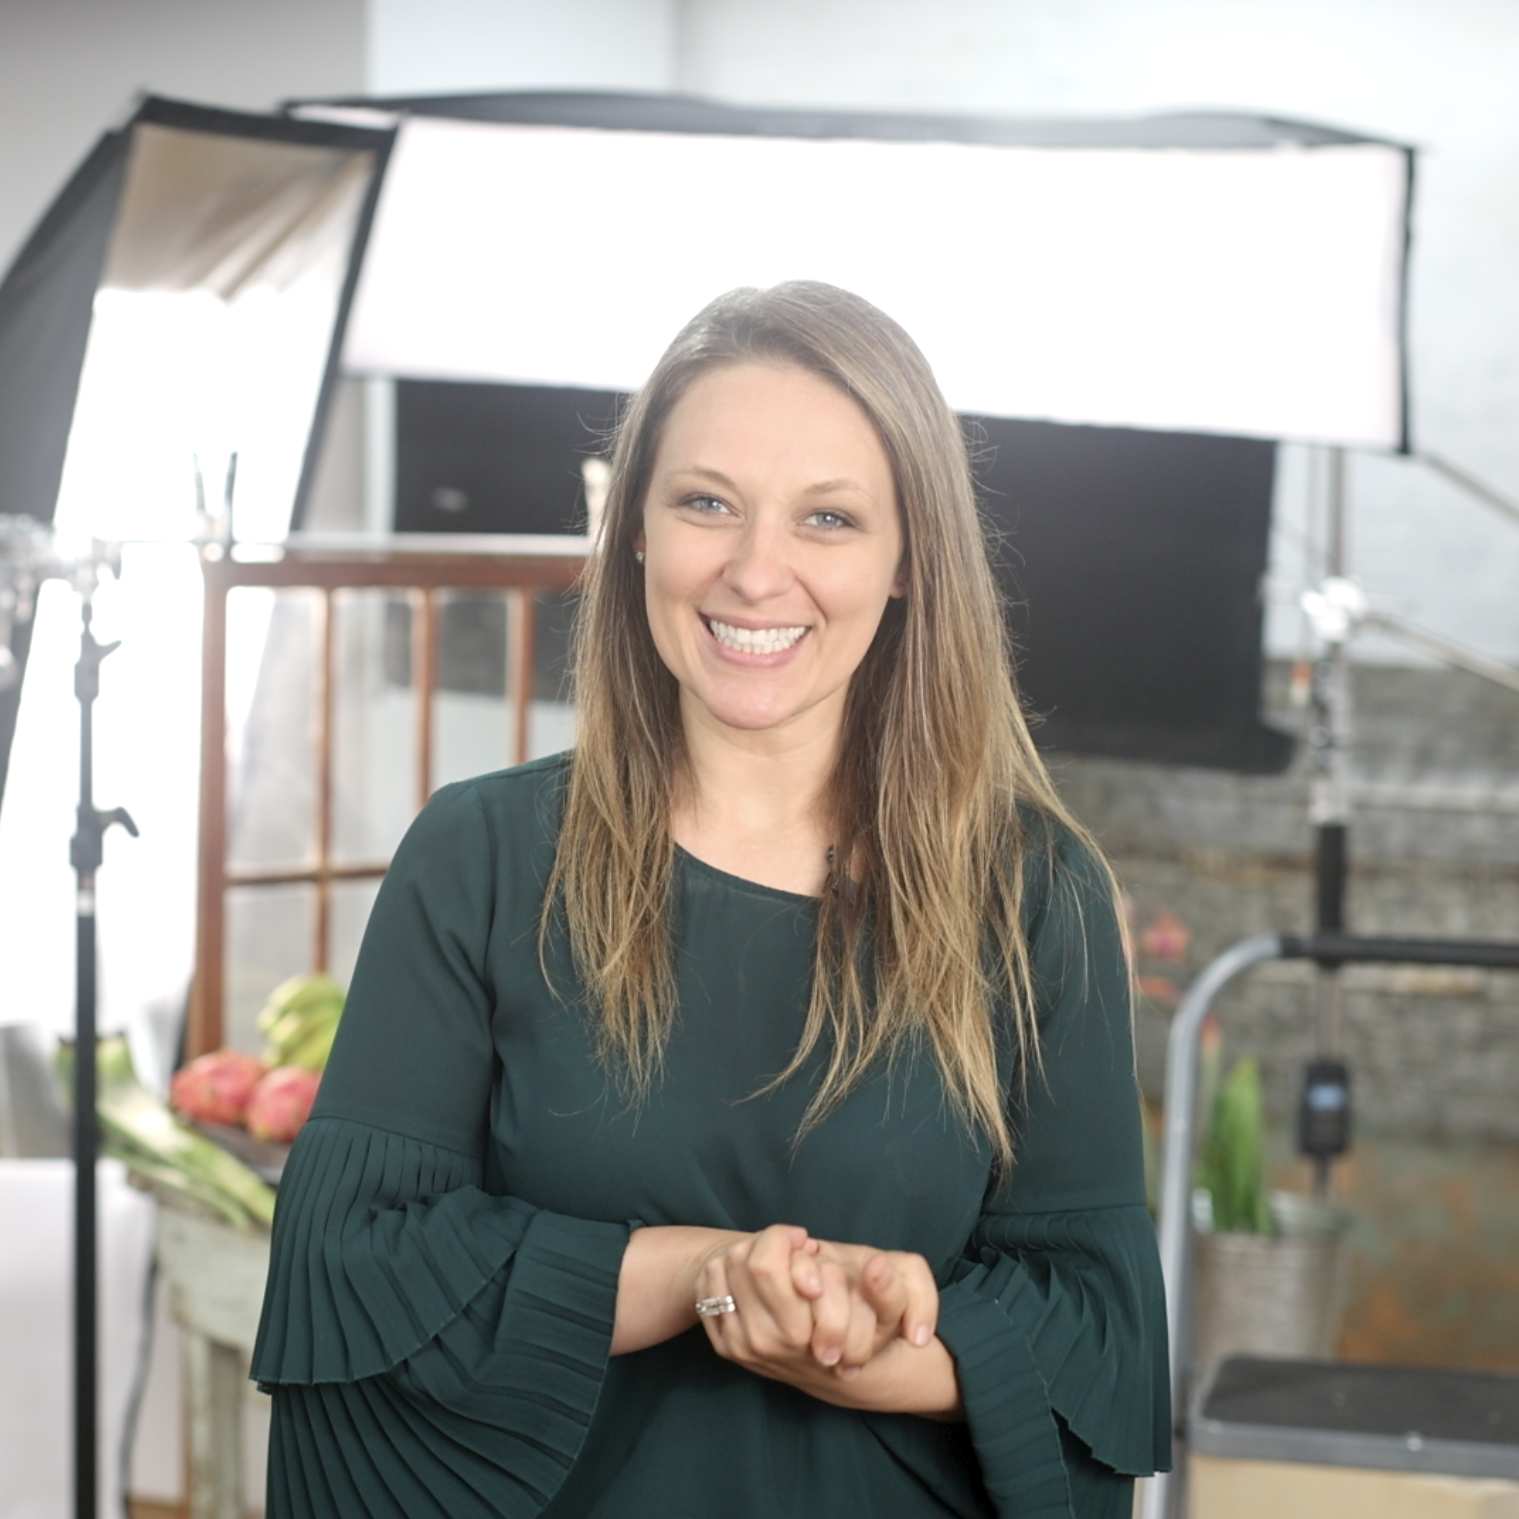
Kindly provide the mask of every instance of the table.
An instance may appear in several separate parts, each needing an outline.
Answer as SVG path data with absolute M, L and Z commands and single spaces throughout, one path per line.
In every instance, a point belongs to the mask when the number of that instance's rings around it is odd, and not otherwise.
M 157 1242 L 157 1262 L 169 1286 L 171 1311 L 184 1336 L 184 1390 L 187 1415 L 188 1519 L 242 1519 L 242 1404 L 247 1395 L 247 1363 L 255 1339 L 269 1263 L 270 1239 L 265 1230 L 239 1230 L 209 1214 L 160 1197 Z

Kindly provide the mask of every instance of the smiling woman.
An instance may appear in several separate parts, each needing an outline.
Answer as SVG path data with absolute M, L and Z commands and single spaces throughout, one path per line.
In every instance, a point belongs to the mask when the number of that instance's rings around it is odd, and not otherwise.
M 697 856 L 766 884 L 813 894 L 822 887 L 829 825 L 817 804 L 836 759 L 849 683 L 878 630 L 888 598 L 902 595 L 903 535 L 891 465 L 877 431 L 862 408 L 837 386 L 800 367 L 753 363 L 714 370 L 696 380 L 673 408 L 656 452 L 638 542 L 644 555 L 647 622 L 659 656 L 680 687 L 681 720 L 695 783 L 672 817 L 672 836 Z M 791 822 L 793 867 L 773 855 Z M 725 802 L 721 808 L 699 806 L 703 796 Z
M 752 1518 L 1127 1515 L 1133 1480 L 1169 1458 L 1164 1312 L 1143 1180 L 1127 989 L 1110 873 L 1051 788 L 1020 714 L 960 431 L 912 339 L 869 303 L 825 285 L 798 283 L 721 297 L 680 333 L 623 419 L 598 553 L 586 575 L 577 656 L 580 739 L 573 754 L 443 789 L 411 830 L 378 897 L 323 1090 L 286 1170 L 255 1373 L 275 1392 L 269 1514 Z

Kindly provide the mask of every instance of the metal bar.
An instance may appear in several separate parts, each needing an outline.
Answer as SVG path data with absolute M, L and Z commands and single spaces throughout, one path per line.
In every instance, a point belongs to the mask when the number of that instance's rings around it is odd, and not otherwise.
M 1389 963 L 1428 964 L 1499 969 L 1519 969 L 1519 941 L 1498 941 L 1412 938 L 1331 934 L 1317 934 L 1310 936 L 1282 935 L 1280 958 L 1313 960 L 1320 963 Z
M 317 633 L 319 652 L 315 678 L 316 750 L 315 759 L 316 815 L 315 819 L 317 872 L 312 966 L 316 972 L 325 972 L 329 963 L 331 904 L 329 867 L 332 841 L 332 784 L 333 714 L 335 678 L 335 642 L 334 587 L 323 587 L 318 612 L 320 623 Z
M 1179 1434 L 1185 1430 L 1190 1348 L 1189 1295 L 1190 1181 L 1192 1146 L 1198 1078 L 1198 1043 L 1202 1024 L 1215 999 L 1227 985 L 1254 965 L 1281 956 L 1281 939 L 1265 936 L 1242 942 L 1213 961 L 1191 985 L 1172 1021 L 1168 1045 L 1158 1238 L 1167 1309 L 1173 1420 Z M 1143 1519 L 1169 1519 L 1172 1488 L 1184 1482 L 1183 1446 L 1178 1441 L 1177 1471 L 1149 1479 L 1144 1492 Z
M 1421 649 L 1445 663 L 1519 693 L 1519 669 L 1471 650 L 1394 615 L 1383 612 L 1369 611 L 1364 620 L 1366 626 Z
M 1415 455 L 1421 463 L 1496 511 L 1515 524 L 1519 524 L 1519 505 L 1468 472 L 1437 455 L 1424 452 Z
M 93 880 L 80 882 L 76 935 L 77 1003 L 73 1102 L 73 1144 L 75 1164 L 74 1226 L 74 1510 L 76 1519 L 96 1519 L 98 1504 L 99 1393 L 98 1388 L 98 1254 L 97 1160 L 99 1137 L 97 1112 L 96 937 Z
M 233 582 L 226 560 L 202 559 L 204 589 L 201 716 L 201 743 L 196 971 L 186 1030 L 186 1057 L 193 1058 L 221 1047 L 224 1041 L 225 956 L 225 901 L 227 846 L 227 768 L 226 677 L 227 598 Z

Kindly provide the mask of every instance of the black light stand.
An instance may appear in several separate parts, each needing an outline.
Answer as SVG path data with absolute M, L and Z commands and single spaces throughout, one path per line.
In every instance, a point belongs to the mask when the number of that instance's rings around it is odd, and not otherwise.
M 1313 717 L 1309 735 L 1311 782 L 1310 814 L 1315 834 L 1315 939 L 1323 945 L 1347 936 L 1346 913 L 1351 812 L 1348 767 L 1352 731 L 1348 643 L 1362 627 L 1404 641 L 1450 666 L 1519 692 L 1519 671 L 1386 611 L 1374 609 L 1359 586 L 1348 578 L 1346 456 L 1341 448 L 1330 454 L 1325 578 L 1317 589 L 1305 594 L 1301 601 L 1325 649 L 1312 674 Z M 1305 1064 L 1299 1111 L 1298 1149 L 1314 1163 L 1316 1193 L 1328 1195 L 1332 1162 L 1349 1150 L 1351 1137 L 1350 1077 L 1342 1056 L 1342 961 L 1329 952 L 1312 955 L 1316 963 L 1317 1031 L 1315 1057 Z M 1519 505 L 1448 461 L 1422 454 L 1421 462 L 1513 523 L 1519 524 Z
M 135 837 L 138 829 L 125 809 L 97 810 L 93 798 L 93 706 L 100 689 L 100 664 L 119 644 L 99 644 L 91 630 L 97 561 L 93 559 L 73 577 L 81 598 L 81 650 L 75 669 L 75 693 L 80 705 L 80 784 L 76 831 L 69 850 L 76 877 L 76 1026 L 73 1106 L 75 1174 L 74 1409 L 74 1491 L 76 1519 L 96 1519 L 98 1500 L 98 1268 L 96 1170 L 99 1136 L 97 1112 L 97 970 L 95 876 L 102 862 L 104 831 L 117 822 Z
M 1312 690 L 1313 718 L 1310 734 L 1310 818 L 1315 834 L 1315 935 L 1342 935 L 1346 932 L 1345 905 L 1348 884 L 1350 803 L 1348 774 L 1351 721 L 1347 644 L 1356 626 L 1356 608 L 1336 600 L 1335 588 L 1348 584 L 1344 450 L 1335 449 L 1330 456 L 1326 581 L 1309 613 L 1326 648 L 1314 671 Z M 1350 1073 L 1341 1055 L 1343 983 L 1341 963 L 1320 958 L 1315 976 L 1316 1054 L 1304 1066 L 1298 1116 L 1298 1149 L 1313 1162 L 1316 1195 L 1328 1197 L 1333 1161 L 1351 1147 Z

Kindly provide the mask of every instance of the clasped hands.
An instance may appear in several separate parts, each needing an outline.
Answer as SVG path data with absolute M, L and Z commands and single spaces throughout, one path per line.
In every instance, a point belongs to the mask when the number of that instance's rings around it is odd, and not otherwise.
M 788 1383 L 820 1399 L 847 1406 L 889 1408 L 952 1415 L 958 1399 L 948 1355 L 935 1339 L 939 1294 L 926 1260 L 918 1254 L 815 1239 L 799 1226 L 774 1225 L 755 1234 L 731 1237 L 707 1253 L 696 1274 L 699 1297 L 732 1297 L 737 1310 L 701 1320 L 716 1353 L 758 1374 Z M 942 1387 L 944 1370 L 951 1370 L 948 1388 Z

